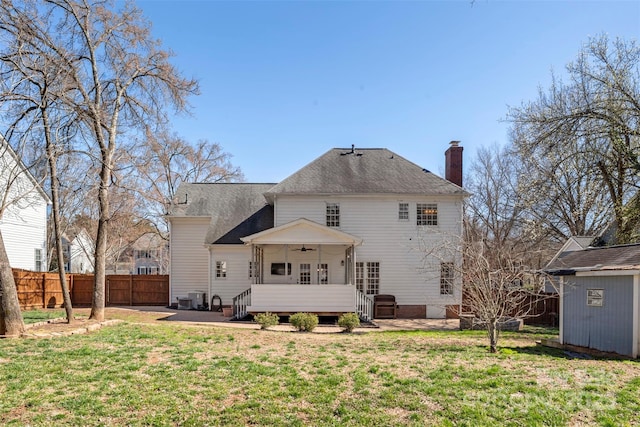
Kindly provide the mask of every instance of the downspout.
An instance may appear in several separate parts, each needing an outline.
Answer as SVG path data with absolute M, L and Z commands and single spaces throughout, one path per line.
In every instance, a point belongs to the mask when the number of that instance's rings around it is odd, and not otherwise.
M 213 255 L 212 246 L 208 244 L 208 250 L 209 254 L 208 259 L 208 278 L 207 299 L 208 299 L 207 303 L 211 303 L 212 301 L 213 292 L 212 279 L 213 275 L 212 274 L 212 261 Z M 212 304 L 210 304 L 209 308 L 209 312 L 213 310 Z

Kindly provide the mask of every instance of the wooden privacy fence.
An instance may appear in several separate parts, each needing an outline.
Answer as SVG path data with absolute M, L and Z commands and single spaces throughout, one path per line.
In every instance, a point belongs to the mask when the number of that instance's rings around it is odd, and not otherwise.
M 542 293 L 538 295 L 529 295 L 522 303 L 522 310 L 515 311 L 526 312 L 527 316 L 523 319 L 525 324 L 537 325 L 558 326 L 559 318 L 559 294 Z M 466 302 L 466 297 L 463 290 L 463 301 L 462 303 L 463 313 L 473 313 Z
M 106 279 L 105 290 L 106 303 L 108 306 L 125 305 L 133 306 L 138 305 L 167 306 L 169 297 L 169 275 L 107 275 Z M 18 294 L 18 298 L 22 309 L 63 307 L 63 297 L 58 273 L 45 273 L 14 269 L 13 272 Z M 90 274 L 67 274 L 67 282 L 70 289 L 72 304 L 79 307 L 91 305 L 92 300 L 94 276 Z

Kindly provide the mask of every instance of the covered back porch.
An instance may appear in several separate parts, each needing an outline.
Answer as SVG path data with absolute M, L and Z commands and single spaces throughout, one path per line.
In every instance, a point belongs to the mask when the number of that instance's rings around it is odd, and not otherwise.
M 362 243 L 361 239 L 335 229 L 327 227 L 305 219 L 299 219 L 290 223 L 243 238 L 243 242 L 251 247 L 251 287 L 233 299 L 234 317 L 241 318 L 248 315 L 267 311 L 280 314 L 289 314 L 299 312 L 311 312 L 320 315 L 337 315 L 348 312 L 357 312 L 364 320 L 371 320 L 373 302 L 356 288 L 356 256 L 355 247 Z

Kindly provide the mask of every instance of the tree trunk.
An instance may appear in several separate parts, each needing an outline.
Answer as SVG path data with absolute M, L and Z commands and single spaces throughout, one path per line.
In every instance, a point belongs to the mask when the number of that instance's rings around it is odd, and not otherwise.
M 53 151 L 51 143 L 47 140 L 46 148 L 50 171 L 51 178 L 50 185 L 52 197 L 52 212 L 54 231 L 54 237 L 56 245 L 56 253 L 58 261 L 58 268 L 61 287 L 62 291 L 65 310 L 68 324 L 74 321 L 73 309 L 68 284 L 66 280 L 65 270 L 64 253 L 62 245 L 62 238 L 60 229 L 58 180 L 57 175 L 57 164 L 56 155 Z M 45 118 L 45 129 L 47 129 L 47 124 Z
M 490 345 L 490 353 L 496 353 L 497 351 L 498 336 L 499 332 L 497 323 L 497 319 L 491 319 L 487 324 L 487 328 Z
M 95 249 L 94 286 L 90 319 L 94 319 L 100 322 L 104 320 L 105 298 L 105 286 L 107 235 L 107 230 L 109 210 L 109 199 L 108 188 L 111 176 L 110 171 L 110 162 L 103 159 L 102 169 L 100 175 L 101 180 L 98 194 L 99 206 L 99 215 Z
M 0 300 L 0 335 L 11 336 L 19 336 L 23 333 L 25 329 L 19 302 L 13 273 L 9 263 L 8 256 L 5 249 L 1 231 L 0 232 Z

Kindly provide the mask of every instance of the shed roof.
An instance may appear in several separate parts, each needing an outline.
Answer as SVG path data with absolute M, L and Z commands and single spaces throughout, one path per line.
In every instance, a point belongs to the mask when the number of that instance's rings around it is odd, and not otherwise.
M 640 269 L 640 244 L 631 244 L 615 246 L 587 248 L 583 250 L 568 252 L 562 254 L 545 268 L 545 271 L 553 275 L 572 275 L 579 271 L 629 270 L 633 270 Z
M 384 148 L 347 149 L 335 147 L 270 189 L 267 193 L 268 197 L 279 194 L 407 194 L 434 195 L 453 195 L 464 196 L 468 194 L 460 187 L 444 179 Z

